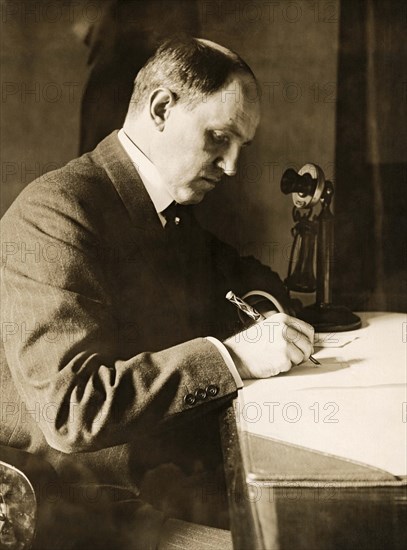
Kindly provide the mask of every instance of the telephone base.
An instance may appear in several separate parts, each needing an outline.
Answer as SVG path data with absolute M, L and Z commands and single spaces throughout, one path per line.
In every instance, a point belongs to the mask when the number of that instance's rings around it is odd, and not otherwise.
M 349 309 L 343 306 L 337 306 L 330 304 L 318 304 L 317 303 L 306 307 L 298 313 L 298 317 L 312 325 L 316 332 L 341 332 L 355 330 L 361 328 L 361 321 L 359 317 L 351 312 Z

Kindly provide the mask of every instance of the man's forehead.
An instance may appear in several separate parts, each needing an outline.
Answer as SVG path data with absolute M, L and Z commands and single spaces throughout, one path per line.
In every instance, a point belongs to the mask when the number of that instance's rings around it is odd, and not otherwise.
M 259 112 L 259 104 L 257 92 L 257 84 L 251 76 L 244 74 L 238 74 L 231 77 L 225 85 L 218 91 L 217 98 L 226 108 L 235 109 L 244 113 L 247 112 L 252 116 Z
M 251 133 L 255 131 L 259 122 L 260 116 L 259 105 L 258 101 L 249 101 L 248 97 L 244 95 L 244 91 L 241 86 L 237 86 L 232 82 L 227 86 L 206 98 L 203 103 L 206 117 L 208 115 L 208 121 L 222 123 L 225 125 L 234 125 L 237 129 L 246 134 L 247 132 Z

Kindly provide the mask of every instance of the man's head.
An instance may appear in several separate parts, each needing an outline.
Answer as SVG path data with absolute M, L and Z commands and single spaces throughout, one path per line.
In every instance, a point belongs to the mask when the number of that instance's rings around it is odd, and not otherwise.
M 179 203 L 192 204 L 200 202 L 206 193 L 215 187 L 223 174 L 233 175 L 236 171 L 236 165 L 240 149 L 253 139 L 259 120 L 259 106 L 257 101 L 253 101 L 253 89 L 257 84 L 252 71 L 237 54 L 212 42 L 201 39 L 186 38 L 167 41 L 158 50 L 137 75 L 134 90 L 125 124 L 126 131 L 137 143 L 158 169 L 173 198 Z

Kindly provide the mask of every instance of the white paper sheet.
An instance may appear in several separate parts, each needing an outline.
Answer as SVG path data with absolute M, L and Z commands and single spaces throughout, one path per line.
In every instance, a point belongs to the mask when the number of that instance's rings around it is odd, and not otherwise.
M 343 333 L 342 343 L 347 341 L 346 335 L 359 335 L 339 348 L 322 348 L 313 354 L 321 363 L 320 367 L 308 362 L 292 369 L 289 373 L 265 380 L 247 381 L 239 396 L 236 407 L 240 427 L 253 433 L 310 448 L 367 464 L 387 471 L 395 475 L 407 475 L 407 372 L 406 315 L 389 313 L 363 315 L 365 327 L 351 333 Z

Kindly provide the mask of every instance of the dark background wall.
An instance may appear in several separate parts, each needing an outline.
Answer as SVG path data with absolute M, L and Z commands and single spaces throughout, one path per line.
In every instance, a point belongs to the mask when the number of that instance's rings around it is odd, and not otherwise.
M 194 10 L 198 15 L 201 36 L 217 41 L 239 52 L 249 62 L 261 84 L 262 120 L 255 143 L 242 154 L 237 177 L 226 180 L 223 186 L 212 193 L 200 208 L 199 214 L 204 224 L 245 253 L 255 255 L 278 271 L 282 277 L 286 277 L 290 242 L 292 199 L 281 194 L 278 183 L 286 167 L 300 168 L 306 161 L 320 164 L 329 179 L 335 180 L 335 172 L 338 167 L 336 145 L 341 142 L 341 155 L 346 154 L 347 140 L 339 138 L 357 121 L 362 136 L 369 128 L 366 117 L 359 120 L 356 115 L 362 111 L 367 101 L 366 89 L 340 88 L 351 108 L 344 118 L 342 109 L 340 134 L 335 121 L 338 105 L 338 52 L 350 52 L 349 63 L 356 73 L 363 72 L 365 65 L 354 65 L 358 52 L 349 50 L 360 33 L 353 14 L 359 9 L 364 40 L 365 8 L 371 1 L 321 0 L 281 0 L 277 2 L 225 0 L 164 0 L 160 19 L 146 9 L 134 22 L 150 38 L 159 24 L 170 12 L 172 23 L 178 19 L 175 10 Z M 1 215 L 6 210 L 23 187 L 38 175 L 63 164 L 79 153 L 81 102 L 89 74 L 89 49 L 83 41 L 90 28 L 98 25 L 106 12 L 107 2 L 86 0 L 46 0 L 34 2 L 26 1 L 2 2 L 2 26 L 1 49 L 2 66 L 1 131 Z M 356 301 L 358 307 L 375 308 L 375 300 L 355 301 L 366 281 L 367 264 L 354 249 L 355 264 L 350 256 L 342 266 L 338 294 L 346 292 L 346 272 L 353 264 L 352 287 L 357 291 L 348 293 L 350 305 Z M 343 218 L 346 230 L 341 238 L 348 240 L 355 230 L 360 233 L 373 217 L 372 205 L 360 204 L 369 211 L 359 224 L 357 211 Z M 385 2 L 391 13 L 393 4 L 397 13 L 391 16 L 386 10 L 378 15 L 391 23 L 374 48 L 383 52 L 394 19 L 403 18 L 397 11 L 402 2 Z M 342 25 L 341 38 L 346 43 L 339 47 L 342 9 L 346 14 L 346 33 Z M 366 190 L 369 183 L 359 176 L 352 184 Z M 104 107 L 89 117 L 108 117 L 109 111 Z M 401 83 L 400 69 L 395 65 L 391 76 Z M 109 48 L 110 33 L 101 32 L 105 48 Z M 351 166 L 347 165 L 345 173 L 342 169 L 342 190 Z M 373 277 L 368 294 L 375 295 Z M 117 33 L 123 26 L 123 21 L 116 20 Z M 134 0 L 139 8 L 150 3 Z M 377 80 L 375 89 L 381 89 L 383 81 Z M 385 158 L 393 149 L 386 146 Z M 113 101 L 122 101 L 119 92 Z M 342 202 L 345 211 L 350 206 Z
M 70 9 L 64 2 L 2 2 L 1 65 L 1 84 L 2 88 L 1 109 L 1 215 L 5 211 L 22 188 L 40 174 L 63 164 L 76 156 L 78 148 L 80 100 L 87 73 L 86 61 L 88 49 L 73 31 L 81 25 L 80 8 Z M 85 16 L 89 18 L 94 16 L 90 7 Z
M 360 310 L 407 310 L 407 249 L 406 245 L 407 227 L 407 124 L 407 43 L 406 39 L 407 3 L 401 0 L 383 1 L 379 0 L 357 1 L 343 0 L 341 7 L 338 70 L 338 89 L 336 139 L 336 229 L 337 239 L 335 273 L 335 290 L 342 302 Z

